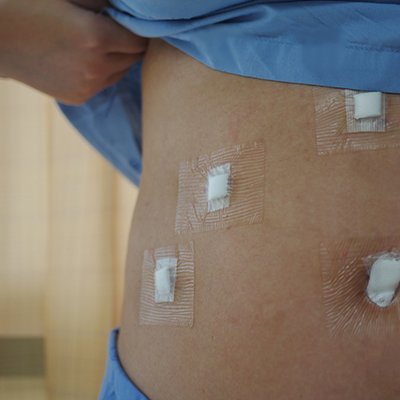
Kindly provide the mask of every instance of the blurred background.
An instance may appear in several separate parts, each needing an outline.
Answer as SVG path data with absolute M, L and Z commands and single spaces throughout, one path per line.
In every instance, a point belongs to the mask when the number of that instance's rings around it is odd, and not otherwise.
M 123 287 L 123 276 L 129 230 L 137 194 L 136 187 L 112 168 L 67 122 L 52 99 L 12 80 L 0 80 L 0 400 L 97 399 L 105 366 L 109 330 L 119 324 Z

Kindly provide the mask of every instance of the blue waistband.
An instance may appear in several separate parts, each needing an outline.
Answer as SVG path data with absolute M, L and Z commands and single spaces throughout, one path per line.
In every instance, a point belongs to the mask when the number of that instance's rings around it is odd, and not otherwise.
M 107 365 L 102 387 L 98 400 L 149 400 L 134 384 L 127 376 L 119 360 L 117 349 L 117 341 L 119 330 L 115 329 L 110 333 L 109 342 L 109 350 Z

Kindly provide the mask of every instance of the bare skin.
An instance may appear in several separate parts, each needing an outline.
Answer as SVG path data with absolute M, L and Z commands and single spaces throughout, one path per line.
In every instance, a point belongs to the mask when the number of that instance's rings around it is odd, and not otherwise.
M 315 144 L 314 105 L 311 87 L 250 79 L 214 71 L 158 40 L 153 40 L 145 57 L 143 78 L 144 168 L 142 183 L 129 240 L 123 320 L 118 345 L 120 358 L 128 375 L 151 400 L 237 400 L 241 399 L 264 400 L 353 400 L 398 399 L 400 394 L 400 373 L 397 367 L 400 357 L 399 337 L 344 336 L 332 339 L 327 328 L 322 298 L 322 284 L 318 250 L 320 242 L 363 236 L 397 236 L 400 219 L 400 187 L 396 182 L 400 167 L 399 148 L 317 157 Z M 199 234 L 175 235 L 174 228 L 177 194 L 177 170 L 180 162 L 227 146 L 264 139 L 266 147 L 265 214 L 264 223 Z M 141 326 L 139 322 L 141 275 L 144 250 L 190 240 L 194 241 L 196 266 L 195 319 L 193 328 Z

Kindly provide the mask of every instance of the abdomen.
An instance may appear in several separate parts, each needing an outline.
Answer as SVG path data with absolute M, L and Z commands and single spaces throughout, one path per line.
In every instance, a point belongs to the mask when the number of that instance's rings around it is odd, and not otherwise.
M 245 78 L 211 70 L 159 40 L 154 40 L 144 61 L 143 84 L 144 165 L 142 183 L 129 240 L 123 320 L 119 342 L 119 354 L 125 369 L 134 382 L 153 400 L 256 399 L 322 399 L 342 400 L 397 399 L 400 393 L 398 362 L 400 358 L 399 334 L 375 335 L 366 329 L 356 333 L 350 329 L 333 333 L 327 321 L 327 306 L 324 302 L 323 279 L 320 251 L 322 244 L 329 246 L 341 241 L 388 238 L 395 242 L 400 220 L 399 207 L 400 187 L 396 178 L 400 166 L 398 149 L 341 153 L 325 156 L 317 155 L 315 135 L 315 106 L 312 87 Z M 235 225 L 228 228 L 197 232 L 176 233 L 175 228 L 180 163 L 231 146 L 262 141 L 265 151 L 263 217 L 261 222 Z M 194 316 L 193 327 L 140 325 L 142 265 L 145 250 L 191 241 L 194 246 L 195 275 Z

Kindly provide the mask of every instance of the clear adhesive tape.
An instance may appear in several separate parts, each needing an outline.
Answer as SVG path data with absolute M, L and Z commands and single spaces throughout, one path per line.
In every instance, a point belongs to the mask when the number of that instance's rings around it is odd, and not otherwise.
M 144 254 L 142 274 L 140 314 L 140 325 L 171 325 L 193 327 L 193 321 L 195 268 L 194 259 L 194 247 L 193 242 L 162 247 L 152 250 L 146 250 Z
M 237 225 L 261 223 L 263 219 L 265 180 L 265 152 L 263 142 L 255 142 L 228 147 L 209 154 L 200 156 L 192 160 L 181 163 L 179 171 L 179 187 L 175 228 L 176 232 L 180 234 L 188 232 L 198 232 L 222 229 Z
M 315 104 L 315 127 L 317 151 L 319 155 L 348 152 L 374 150 L 400 146 L 400 95 L 382 93 L 379 97 L 377 92 L 363 92 L 319 87 L 315 87 L 313 91 Z M 378 113 L 374 109 L 379 98 L 381 102 L 380 109 Z M 365 95 L 369 102 L 365 99 L 359 95 Z
M 395 296 L 389 307 L 382 308 L 372 302 L 368 297 L 367 290 L 369 279 L 369 269 L 374 259 L 381 254 L 389 253 L 400 246 L 400 237 L 385 237 L 383 238 L 357 238 L 329 243 L 322 243 L 320 247 L 320 256 L 323 285 L 323 296 L 328 328 L 333 336 L 345 334 L 352 334 L 356 335 L 365 334 L 389 334 L 398 333 L 400 329 L 400 296 Z

